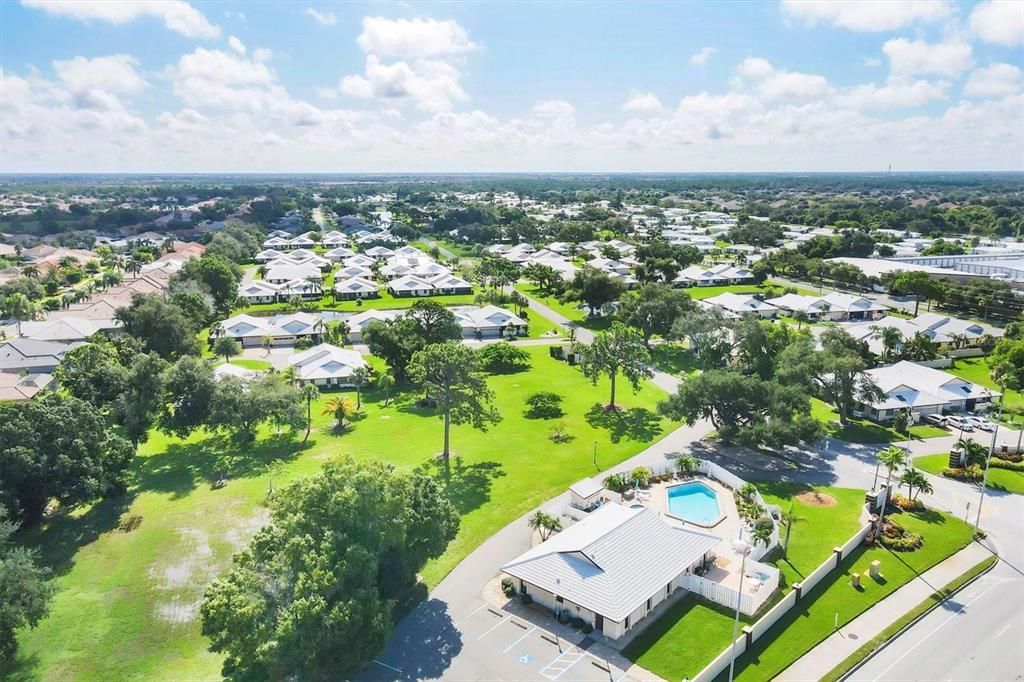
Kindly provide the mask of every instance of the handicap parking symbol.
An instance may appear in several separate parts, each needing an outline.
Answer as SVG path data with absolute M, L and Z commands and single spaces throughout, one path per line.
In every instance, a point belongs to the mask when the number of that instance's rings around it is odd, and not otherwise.
M 532 654 L 526 653 L 518 657 L 519 662 L 524 665 L 528 665 L 532 660 Z

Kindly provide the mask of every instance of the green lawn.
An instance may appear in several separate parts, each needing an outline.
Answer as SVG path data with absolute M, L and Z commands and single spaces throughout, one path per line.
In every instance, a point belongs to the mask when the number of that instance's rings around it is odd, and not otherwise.
M 833 632 L 835 613 L 839 614 L 840 627 L 929 568 L 964 547 L 971 541 L 973 530 L 971 526 L 948 514 L 930 510 L 918 513 L 901 513 L 894 518 L 909 531 L 922 534 L 925 544 L 917 551 L 900 553 L 890 551 L 882 547 L 858 547 L 842 562 L 840 569 L 829 574 L 742 656 L 738 657 L 736 679 L 748 681 L 770 680 Z M 879 581 L 868 578 L 862 579 L 862 587 L 859 591 L 850 585 L 850 576 L 854 571 L 864 574 L 873 560 L 880 560 L 884 578 Z
M 907 435 L 899 432 L 894 429 L 866 419 L 849 418 L 846 426 L 840 425 L 838 413 L 831 405 L 813 397 L 811 415 L 826 425 L 826 432 L 831 437 L 848 442 L 872 444 L 877 443 L 895 443 L 907 440 Z M 951 433 L 944 428 L 926 424 L 910 426 L 911 438 L 917 440 L 947 436 Z
M 972 382 L 997 391 L 1002 389 L 992 380 L 988 357 L 956 359 L 952 368 L 945 370 Z M 1003 405 L 1004 409 L 1016 411 L 1024 410 L 1024 395 L 1019 391 L 1008 389 L 1005 393 Z
M 440 450 L 442 435 L 439 417 L 412 404 L 420 392 L 410 390 L 386 407 L 381 396 L 371 390 L 364 394 L 364 416 L 339 436 L 327 417 L 317 415 L 309 442 L 265 431 L 258 442 L 241 448 L 220 438 L 198 435 L 185 442 L 154 433 L 134 462 L 134 479 L 129 494 L 52 520 L 28 534 L 27 540 L 40 546 L 46 561 L 55 568 L 58 590 L 49 615 L 36 629 L 20 633 L 20 650 L 14 666 L 3 675 L 12 680 L 159 679 L 211 679 L 219 677 L 221 658 L 207 650 L 208 643 L 199 631 L 196 609 L 206 585 L 219 573 L 265 519 L 263 504 L 269 483 L 263 464 L 277 459 L 286 463 L 274 486 L 317 472 L 325 458 L 342 453 L 389 461 L 404 469 L 419 468 L 440 475 L 440 466 L 432 456 Z M 599 466 L 604 470 L 643 449 L 670 427 L 653 410 L 665 393 L 648 383 L 638 394 L 620 390 L 619 402 L 631 410 L 618 417 L 592 407 L 607 400 L 608 382 L 593 387 L 576 368 L 549 358 L 547 346 L 529 348 L 534 368 L 528 372 L 495 376 L 489 380 L 505 420 L 485 433 L 463 426 L 453 427 L 452 444 L 457 456 L 444 483 L 463 516 L 460 532 L 445 554 L 422 571 L 427 585 L 436 585 L 463 557 L 505 524 L 595 471 L 592 462 L 595 441 Z M 548 439 L 553 421 L 526 419 L 524 398 L 543 389 L 564 395 L 565 423 L 573 441 L 557 445 Z M 213 490 L 218 458 L 236 454 L 239 459 L 226 487 Z
M 567 303 L 560 301 L 556 296 L 543 296 L 531 282 L 521 281 L 514 286 L 517 290 L 550 308 L 570 321 L 577 323 L 580 326 L 595 331 L 607 329 L 611 324 L 612 318 L 604 316 L 589 316 L 585 307 L 581 310 L 576 303 Z
M 990 489 L 1019 494 L 1024 494 L 1024 472 L 1016 471 L 994 467 L 990 467 L 986 487 Z M 948 453 L 929 455 L 913 459 L 913 465 L 926 472 L 939 476 L 948 465 Z
M 445 240 L 429 240 L 436 242 L 437 246 L 446 250 L 460 257 L 474 257 L 473 245 L 469 244 L 460 244 Z M 431 247 L 423 240 L 419 240 L 411 243 L 411 245 L 428 253 Z
M 269 371 L 273 366 L 269 361 L 250 358 L 233 358 L 230 362 L 230 364 L 257 371 Z
M 843 488 L 811 488 L 806 486 L 773 482 L 761 482 L 756 484 L 767 502 L 777 504 L 794 518 L 788 546 L 788 559 L 773 562 L 782 571 L 784 584 L 788 585 L 810 572 L 830 555 L 834 546 L 843 544 L 859 527 L 858 516 L 864 497 L 863 491 Z M 668 680 L 692 678 L 722 651 L 730 642 L 732 630 L 732 614 L 726 608 L 691 596 L 684 598 L 625 648 L 623 654 L 638 664 Z M 831 507 L 812 506 L 794 499 L 797 494 L 814 490 L 828 495 L 837 502 Z M 743 618 L 745 624 L 751 619 Z
M 678 344 L 672 343 L 653 344 L 650 350 L 653 364 L 660 370 L 675 376 L 691 374 L 697 370 L 695 356 L 691 351 Z
M 760 285 L 731 285 L 700 287 L 691 287 L 683 289 L 695 300 L 700 300 L 716 296 L 725 293 L 748 294 L 763 294 L 775 296 L 781 296 L 787 285 L 769 280 Z M 799 295 L 818 296 L 817 290 L 795 287 Z

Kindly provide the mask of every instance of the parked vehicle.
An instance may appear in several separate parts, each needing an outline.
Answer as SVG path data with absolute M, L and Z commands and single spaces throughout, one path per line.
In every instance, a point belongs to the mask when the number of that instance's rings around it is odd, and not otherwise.
M 947 426 L 947 421 L 946 417 L 940 414 L 929 414 L 924 417 L 924 421 L 937 426 Z
M 975 415 L 968 415 L 966 418 L 969 423 L 975 428 L 985 431 L 993 431 L 995 428 L 995 424 L 987 418 Z
M 974 430 L 973 426 L 967 418 L 959 415 L 950 415 L 946 417 L 946 424 L 949 428 L 962 431 L 970 432 Z

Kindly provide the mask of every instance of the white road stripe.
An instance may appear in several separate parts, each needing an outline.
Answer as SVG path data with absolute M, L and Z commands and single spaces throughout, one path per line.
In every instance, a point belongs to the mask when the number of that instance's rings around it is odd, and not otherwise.
M 523 635 L 505 649 L 504 649 L 502 653 L 506 653 L 521 642 L 533 632 L 538 628 L 534 625 Z
M 382 662 L 374 658 L 373 662 L 381 666 L 389 669 L 393 671 L 401 674 L 403 672 L 397 668 Z
M 478 637 L 478 640 L 482 639 L 491 632 L 505 622 L 504 618 L 500 618 L 498 622 Z
M 454 625 L 458 625 L 488 606 L 488 604 L 484 603 L 472 611 L 461 618 L 457 621 L 455 621 Z

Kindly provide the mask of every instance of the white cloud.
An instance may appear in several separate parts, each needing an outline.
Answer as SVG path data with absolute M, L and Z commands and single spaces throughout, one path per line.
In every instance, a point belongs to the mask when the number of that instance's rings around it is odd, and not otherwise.
M 963 89 L 964 96 L 980 98 L 993 98 L 1013 96 L 1021 93 L 1024 80 L 1021 69 L 1016 66 L 1005 63 L 997 63 L 989 66 L 977 69 L 971 73 Z
M 916 22 L 930 22 L 947 18 L 952 12 L 952 3 L 944 0 L 782 0 L 782 10 L 787 15 L 804 21 L 809 24 L 825 23 L 857 32 L 876 32 L 891 31 Z
M 326 26 L 333 25 L 337 22 L 337 18 L 334 13 L 329 11 L 321 12 L 311 6 L 304 9 L 303 13 L 312 18 L 318 24 Z
M 837 101 L 840 105 L 858 109 L 892 109 L 920 107 L 933 101 L 946 99 L 949 83 L 945 81 L 935 82 L 921 79 L 915 80 L 899 78 L 890 78 L 882 87 L 871 83 L 852 87 L 838 96 Z
M 246 47 L 241 40 L 234 36 L 230 36 L 228 39 L 228 44 L 234 51 L 240 55 L 246 55 Z
M 717 51 L 717 49 L 713 47 L 703 47 L 689 58 L 690 64 L 704 66 L 709 60 Z
M 214 38 L 220 36 L 220 28 L 208 21 L 202 13 L 183 0 L 21 0 L 24 6 L 43 10 L 52 15 L 66 16 L 85 21 L 96 20 L 119 24 L 128 23 L 143 17 L 151 17 L 160 19 L 168 29 L 188 37 L 203 38 Z
M 549 119 L 563 119 L 575 116 L 575 107 L 570 103 L 564 100 L 546 100 L 537 102 L 532 108 L 532 113 L 537 116 Z
M 393 20 L 382 17 L 365 17 L 362 22 L 363 27 L 357 42 L 366 53 L 384 57 L 407 58 L 438 57 L 453 56 L 474 50 L 478 47 L 469 38 L 467 31 L 453 20 L 417 19 L 401 19 Z
M 459 71 L 447 62 L 436 60 L 418 60 L 414 66 L 404 61 L 385 64 L 373 53 L 367 56 L 364 75 L 350 75 L 343 77 L 339 85 L 340 90 L 347 95 L 362 98 L 407 99 L 423 111 L 434 112 L 445 111 L 451 108 L 453 100 L 464 100 L 469 99 L 459 84 Z
M 956 77 L 973 66 L 972 49 L 970 44 L 955 40 L 939 43 L 928 43 L 923 40 L 909 40 L 905 38 L 887 40 L 883 46 L 883 52 L 888 56 L 892 73 L 900 76 L 922 75 L 929 74 L 948 77 Z
M 318 97 L 329 100 L 333 100 L 337 99 L 339 94 L 337 88 L 317 88 L 315 91 Z
M 126 54 L 116 54 L 111 56 L 98 57 L 89 59 L 79 56 L 69 60 L 55 60 L 53 64 L 54 70 L 58 77 L 72 93 L 91 90 L 101 90 L 120 93 L 135 93 L 146 87 L 146 81 L 134 70 L 139 61 L 133 56 Z
M 740 85 L 749 85 L 762 97 L 768 100 L 807 100 L 822 97 L 829 92 L 828 80 L 819 75 L 794 72 L 777 69 L 765 59 L 753 57 L 744 60 L 736 69 L 740 79 Z
M 968 23 L 973 34 L 983 41 L 1008 46 L 1012 46 L 1024 43 L 1024 4 L 1018 0 L 987 0 L 975 6 L 970 15 Z
M 662 109 L 662 104 L 659 98 L 653 93 L 643 93 L 634 91 L 626 102 L 622 106 L 623 110 L 633 112 L 646 113 L 650 113 L 658 111 Z

